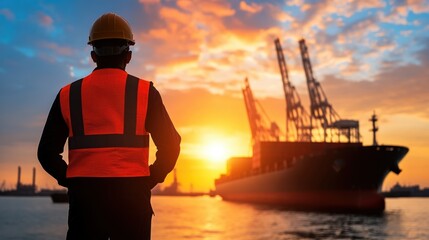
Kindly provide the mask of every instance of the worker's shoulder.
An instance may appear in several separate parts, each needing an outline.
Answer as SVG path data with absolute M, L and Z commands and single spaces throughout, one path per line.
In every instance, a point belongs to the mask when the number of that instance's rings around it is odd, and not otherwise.
M 138 79 L 143 82 L 149 85 L 149 91 L 158 92 L 156 88 L 155 87 L 153 82 L 144 78 L 133 75 L 128 73 L 128 75 Z
M 82 82 L 83 78 L 79 78 L 81 79 L 78 79 L 63 86 L 60 90 L 60 92 L 64 90 L 66 90 L 70 89 L 71 85 L 76 84 L 80 84 L 78 83 Z
M 129 76 L 139 79 L 141 81 L 146 82 L 152 86 L 153 84 L 153 82 L 144 78 L 136 76 L 132 74 L 130 74 L 128 73 Z

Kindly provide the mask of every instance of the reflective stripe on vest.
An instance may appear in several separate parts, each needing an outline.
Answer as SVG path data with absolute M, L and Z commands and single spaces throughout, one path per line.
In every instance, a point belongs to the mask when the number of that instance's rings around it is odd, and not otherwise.
M 109 69 L 105 70 L 97 70 L 84 79 L 79 80 L 65 87 L 61 91 L 60 99 L 63 116 L 70 129 L 69 136 L 69 165 L 67 171 L 67 177 L 121 177 L 144 176 L 150 175 L 148 164 L 149 135 L 144 128 L 144 122 L 146 115 L 149 87 L 150 83 L 130 75 L 126 75 L 125 71 Z M 93 87 L 92 81 L 104 81 L 102 71 L 106 73 L 110 71 L 118 75 L 111 87 L 108 82 L 104 82 L 103 88 L 117 95 L 116 98 L 123 95 L 123 105 L 110 106 L 94 105 L 103 102 L 85 95 L 92 92 L 84 88 Z M 101 114 L 106 113 L 105 122 L 113 126 L 107 132 L 107 127 L 99 126 L 105 124 L 101 118 L 89 110 L 98 110 Z M 109 96 L 103 96 L 106 101 L 115 101 L 109 100 Z M 116 90 L 120 92 L 123 87 L 124 92 L 117 93 Z M 123 111 L 123 117 L 118 117 Z M 114 114 L 107 115 L 110 111 Z

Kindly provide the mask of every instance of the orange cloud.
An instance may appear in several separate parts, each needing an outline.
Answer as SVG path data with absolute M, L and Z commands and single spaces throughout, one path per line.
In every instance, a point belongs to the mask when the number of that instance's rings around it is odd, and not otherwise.
M 255 3 L 251 3 L 250 5 L 248 4 L 244 1 L 240 1 L 240 9 L 247 12 L 252 13 L 256 13 L 262 10 L 263 7 L 262 6 Z
M 352 7 L 358 10 L 356 11 L 360 11 L 364 9 L 371 8 L 382 8 L 386 6 L 386 3 L 382 0 L 356 0 L 354 1 L 350 4 L 354 6 Z
M 405 7 L 406 6 L 412 11 L 416 13 L 421 13 L 428 12 L 429 10 L 429 4 L 424 0 L 406 0 L 404 3 Z
M 316 27 L 323 31 L 329 28 L 332 23 L 341 24 L 341 22 L 338 22 L 338 18 L 335 20 L 332 19 L 332 15 L 340 16 L 345 17 L 351 17 L 355 13 L 366 9 L 373 8 L 381 8 L 385 7 L 385 3 L 381 0 L 372 1 L 368 0 L 360 1 L 361 0 L 349 1 L 338 0 L 328 1 L 317 1 L 311 4 L 304 3 L 304 1 L 300 0 L 295 0 L 293 1 L 288 1 L 287 5 L 300 7 L 300 9 L 305 15 L 304 19 L 297 21 L 293 22 L 292 26 L 295 31 L 301 31 L 303 35 L 308 37 L 312 36 L 312 28 Z
M 162 7 L 160 10 L 160 16 L 167 21 L 173 21 L 182 24 L 189 24 L 191 19 L 191 16 L 180 11 L 174 8 L 166 7 Z
M 231 86 L 236 86 L 237 81 L 241 81 L 247 75 L 260 74 L 266 66 L 276 66 L 276 62 L 266 64 L 267 53 L 274 54 L 272 42 L 281 31 L 278 27 L 272 27 L 263 30 L 237 27 L 231 30 L 225 23 L 223 17 L 203 14 L 199 11 L 189 12 L 185 10 L 188 6 L 188 2 L 181 2 L 180 9 L 163 7 L 159 9 L 160 26 L 139 35 L 143 45 L 148 46 L 153 57 L 142 64 L 156 65 L 152 76 L 163 87 L 179 89 L 184 89 L 189 85 L 206 88 L 214 92 L 224 92 L 231 91 L 239 94 L 239 88 L 232 90 Z M 197 4 L 196 8 L 205 9 L 205 5 Z M 249 66 L 255 73 L 249 72 Z M 242 23 L 234 22 L 246 26 Z
M 42 45 L 41 46 L 48 49 L 52 50 L 57 54 L 65 56 L 69 56 L 73 54 L 73 49 L 69 48 L 70 47 L 59 46 L 58 44 L 50 42 L 44 42 L 40 44 Z
M 344 112 L 348 114 L 359 115 L 363 112 L 370 112 L 373 108 L 382 109 L 385 114 L 408 114 L 422 117 L 429 118 L 429 110 L 425 104 L 429 102 L 429 98 L 425 90 L 429 88 L 429 84 L 426 80 L 426 77 L 429 73 L 422 62 L 422 65 L 408 65 L 400 67 L 395 66 L 389 67 L 375 77 L 374 81 L 365 81 L 353 82 L 344 80 L 334 76 L 327 76 L 325 81 L 322 83 L 327 94 L 337 103 L 336 106 L 341 110 L 338 112 Z
M 43 13 L 39 12 L 37 15 L 38 20 L 41 25 L 46 28 L 51 28 L 53 25 L 53 19 L 49 16 Z
M 160 3 L 160 0 L 139 0 L 140 3 L 145 4 L 156 4 Z
M 177 5 L 181 8 L 185 10 L 192 11 L 199 11 L 206 14 L 211 14 L 216 16 L 221 17 L 231 16 L 235 14 L 235 10 L 231 7 L 229 2 L 224 0 L 220 1 L 196 1 L 182 0 L 177 1 Z
M 295 20 L 294 19 L 292 16 L 285 12 L 281 11 L 280 12 L 277 8 L 273 8 L 275 9 L 274 11 L 274 15 L 275 19 L 276 19 L 280 22 L 289 22 L 287 21 L 291 22 Z
M 394 9 L 395 10 L 388 14 L 380 13 L 378 14 L 381 21 L 389 23 L 401 25 L 405 25 L 408 24 L 407 19 L 408 12 L 407 7 L 403 6 L 401 6 Z

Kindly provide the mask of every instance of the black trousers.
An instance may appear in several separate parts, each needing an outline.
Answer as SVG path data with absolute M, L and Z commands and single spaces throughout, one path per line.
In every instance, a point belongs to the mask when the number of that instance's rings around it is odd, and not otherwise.
M 109 239 L 114 240 L 143 240 L 150 239 L 151 229 L 151 220 L 153 212 L 150 202 L 150 186 L 148 177 L 139 177 L 135 178 L 71 178 L 68 182 L 69 210 L 67 240 L 105 240 Z

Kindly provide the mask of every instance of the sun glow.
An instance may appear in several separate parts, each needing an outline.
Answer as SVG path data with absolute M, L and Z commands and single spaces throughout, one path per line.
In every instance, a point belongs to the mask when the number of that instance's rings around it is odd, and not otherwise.
M 204 146 L 202 150 L 203 152 L 204 158 L 212 162 L 225 162 L 229 157 L 229 152 L 227 148 L 224 144 L 217 142 L 210 142 Z

